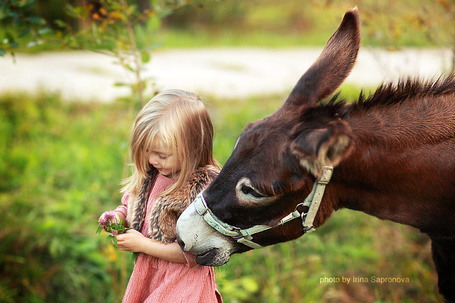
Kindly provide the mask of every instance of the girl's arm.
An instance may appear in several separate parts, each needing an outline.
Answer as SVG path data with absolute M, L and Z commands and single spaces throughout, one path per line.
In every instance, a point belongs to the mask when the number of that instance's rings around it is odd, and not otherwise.
M 126 219 L 127 211 L 127 202 L 129 197 L 129 193 L 125 193 L 122 198 L 121 201 L 121 205 L 117 207 L 114 211 L 119 221 L 123 219 L 123 223 L 126 227 L 125 217 Z
M 135 252 L 139 252 L 159 258 L 170 262 L 177 263 L 187 263 L 186 259 L 183 252 L 180 247 L 176 242 L 167 244 L 149 239 L 139 232 L 135 230 L 129 230 L 123 234 L 117 235 L 117 245 L 119 249 L 126 251 Z
M 126 222 L 125 223 L 125 219 L 126 217 L 124 213 L 116 210 L 115 213 L 119 221 L 123 220 L 124 225 L 123 223 L 124 226 Z

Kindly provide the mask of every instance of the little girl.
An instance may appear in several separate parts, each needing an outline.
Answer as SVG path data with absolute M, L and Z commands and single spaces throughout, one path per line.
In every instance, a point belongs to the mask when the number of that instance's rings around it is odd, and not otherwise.
M 194 256 L 182 251 L 176 241 L 175 228 L 177 219 L 186 207 L 193 201 L 197 194 L 209 185 L 219 172 L 219 167 L 212 154 L 213 127 L 207 111 L 197 95 L 180 90 L 166 90 L 156 96 L 140 111 L 133 125 L 130 146 L 133 163 L 133 174 L 124 181 L 122 204 L 115 209 L 116 216 L 124 221 L 127 226 L 133 228 L 125 233 L 117 236 L 118 249 L 139 253 L 123 299 L 123 303 L 162 302 L 186 302 L 223 302 L 216 286 L 213 267 L 197 266 Z

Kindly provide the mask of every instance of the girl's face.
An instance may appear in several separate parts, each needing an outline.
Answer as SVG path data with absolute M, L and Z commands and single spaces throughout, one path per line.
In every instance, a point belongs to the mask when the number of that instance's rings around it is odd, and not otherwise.
M 178 179 L 180 173 L 181 167 L 180 162 L 177 158 L 173 153 L 172 149 L 163 144 L 156 139 L 149 152 L 150 154 L 149 159 L 149 163 L 158 170 L 160 174 L 172 179 Z

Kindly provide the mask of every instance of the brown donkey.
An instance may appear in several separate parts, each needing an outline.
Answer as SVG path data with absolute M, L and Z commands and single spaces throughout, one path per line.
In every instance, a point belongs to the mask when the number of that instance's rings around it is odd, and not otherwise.
M 339 28 L 330 39 L 318 59 L 301 78 L 281 108 L 269 117 L 249 124 L 239 138 L 232 154 L 217 178 L 182 215 L 177 224 L 178 240 L 183 250 L 196 254 L 198 263 L 217 266 L 228 262 L 231 254 L 294 239 L 322 225 L 334 210 L 345 208 L 362 211 L 376 217 L 412 226 L 431 237 L 433 257 L 439 277 L 439 290 L 447 301 L 455 301 L 455 77 L 451 76 L 424 83 L 413 80 L 403 80 L 395 85 L 383 85 L 369 98 L 360 97 L 356 104 L 347 104 L 335 98 L 327 100 L 348 76 L 355 62 L 360 44 L 359 23 L 357 9 L 347 12 Z

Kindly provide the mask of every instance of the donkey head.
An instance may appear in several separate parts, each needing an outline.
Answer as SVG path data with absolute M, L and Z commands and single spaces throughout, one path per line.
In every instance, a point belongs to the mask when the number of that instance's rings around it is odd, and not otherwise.
M 348 125 L 340 120 L 335 119 L 328 113 L 321 112 L 318 104 L 332 94 L 341 84 L 351 71 L 357 57 L 360 41 L 358 13 L 355 9 L 346 13 L 338 29 L 329 40 L 318 59 L 300 79 L 281 108 L 269 117 L 249 124 L 239 138 L 233 152 L 219 175 L 203 194 L 207 207 L 221 221 L 239 228 L 248 228 L 255 225 L 275 225 L 295 208 L 310 192 L 314 181 L 321 173 L 321 167 L 325 165 L 336 166 L 351 150 L 351 133 Z M 181 216 L 177 224 L 178 240 L 183 249 L 197 255 L 198 264 L 218 266 L 228 262 L 231 254 L 245 251 L 250 249 L 210 227 L 191 205 Z M 301 224 L 292 223 L 258 234 L 254 239 L 263 246 L 294 239 L 303 234 Z M 319 213 L 315 221 L 316 226 L 322 224 L 324 219 Z M 323 207 L 318 213 L 325 212 Z

